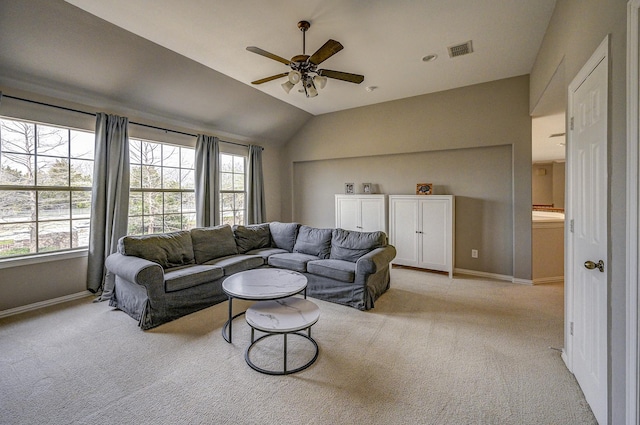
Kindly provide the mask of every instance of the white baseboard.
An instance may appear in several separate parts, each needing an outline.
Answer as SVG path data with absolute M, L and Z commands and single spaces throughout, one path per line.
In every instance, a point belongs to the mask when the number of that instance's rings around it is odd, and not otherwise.
M 537 278 L 533 279 L 533 284 L 539 284 L 557 282 L 564 281 L 564 276 L 554 276 L 556 277 Z
M 532 285 L 535 283 L 531 280 L 527 279 L 523 279 L 513 278 L 512 281 L 514 283 L 526 285 Z
M 2 318 L 26 312 L 58 304 L 65 302 L 74 300 L 86 297 L 93 295 L 90 291 L 83 291 L 78 293 L 68 295 L 27 305 L 14 308 L 6 310 L 0 311 L 0 318 Z
M 454 273 L 458 274 L 462 274 L 481 277 L 499 280 L 514 282 L 513 276 L 502 275 L 498 274 L 490 273 L 479 271 L 465 269 L 455 268 Z

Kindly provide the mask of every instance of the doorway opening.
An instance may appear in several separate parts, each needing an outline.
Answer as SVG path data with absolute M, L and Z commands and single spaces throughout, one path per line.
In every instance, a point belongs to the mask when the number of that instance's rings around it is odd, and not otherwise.
M 535 284 L 563 281 L 564 277 L 565 185 L 566 133 L 565 129 L 566 113 L 562 112 L 532 118 L 532 279 Z

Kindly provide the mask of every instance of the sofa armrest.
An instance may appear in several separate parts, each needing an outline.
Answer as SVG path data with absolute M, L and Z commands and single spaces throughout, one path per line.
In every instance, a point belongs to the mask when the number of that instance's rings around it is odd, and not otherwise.
M 162 288 L 164 281 L 164 272 L 162 268 L 159 264 L 134 256 L 126 256 L 119 253 L 115 253 L 108 256 L 104 264 L 108 270 L 118 276 L 130 282 L 149 287 L 157 285 Z
M 388 266 L 391 261 L 396 257 L 396 248 L 392 245 L 388 245 L 384 247 L 377 248 L 362 256 L 356 262 L 356 274 L 373 274 L 382 269 Z

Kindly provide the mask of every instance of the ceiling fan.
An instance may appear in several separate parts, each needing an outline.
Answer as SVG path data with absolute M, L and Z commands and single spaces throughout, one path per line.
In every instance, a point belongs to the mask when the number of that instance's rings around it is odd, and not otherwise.
M 252 84 L 260 84 L 284 77 L 288 77 L 287 81 L 280 86 L 288 93 L 297 83 L 302 82 L 302 88 L 300 91 L 305 93 L 306 97 L 314 97 L 318 95 L 317 88 L 324 88 L 329 78 L 360 84 L 364 79 L 363 75 L 354 74 L 326 69 L 318 69 L 318 65 L 343 49 L 343 46 L 337 41 L 330 39 L 311 56 L 307 55 L 305 51 L 306 45 L 305 35 L 310 26 L 309 21 L 299 21 L 298 28 L 303 32 L 303 54 L 294 56 L 289 60 L 254 46 L 250 46 L 246 48 L 249 51 L 280 62 L 290 67 L 291 71 L 252 81 Z

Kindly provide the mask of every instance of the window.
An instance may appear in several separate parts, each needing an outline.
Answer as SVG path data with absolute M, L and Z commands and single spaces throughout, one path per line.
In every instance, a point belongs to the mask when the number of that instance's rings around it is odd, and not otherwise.
M 134 139 L 130 139 L 130 198 L 128 228 L 128 234 L 145 234 L 158 233 L 189 229 L 195 226 L 194 162 L 195 156 L 195 149 Z
M 93 133 L 66 128 L 0 117 L 0 258 L 74 249 L 88 246 L 95 137 Z
M 235 224 L 242 225 L 246 224 L 245 218 L 246 206 L 245 200 L 246 196 L 245 188 L 246 184 L 245 169 L 246 157 L 237 155 L 221 153 L 220 156 L 220 223 L 233 226 Z

